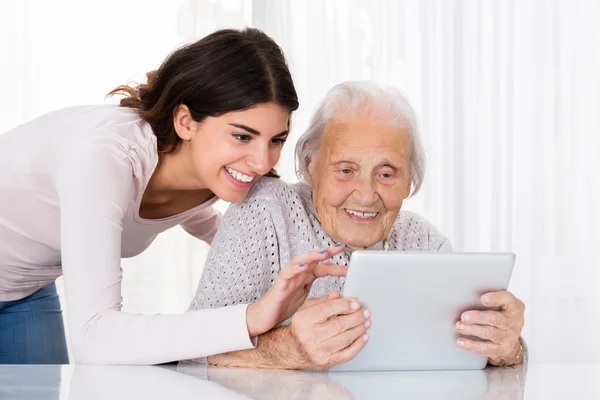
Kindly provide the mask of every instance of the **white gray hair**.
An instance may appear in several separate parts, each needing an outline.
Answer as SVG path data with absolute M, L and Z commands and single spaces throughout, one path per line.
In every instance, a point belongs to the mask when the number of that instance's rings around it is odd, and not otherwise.
M 308 166 L 313 156 L 317 152 L 320 141 L 320 137 L 331 120 L 348 116 L 364 116 L 386 121 L 393 125 L 403 129 L 407 128 L 412 137 L 413 146 L 411 157 L 411 175 L 412 187 L 411 196 L 417 193 L 421 187 L 424 177 L 426 165 L 426 157 L 419 132 L 415 113 L 405 96 L 399 89 L 385 85 L 380 85 L 371 81 L 347 81 L 334 86 L 320 103 L 307 129 L 298 140 L 295 150 L 296 166 L 296 174 L 301 181 L 309 184 Z

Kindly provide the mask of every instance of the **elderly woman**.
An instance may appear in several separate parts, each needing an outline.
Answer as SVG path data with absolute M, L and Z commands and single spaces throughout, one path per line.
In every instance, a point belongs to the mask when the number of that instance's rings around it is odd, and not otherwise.
M 392 251 L 452 251 L 451 244 L 433 225 L 420 215 L 400 209 L 404 200 L 419 191 L 424 177 L 425 157 L 413 110 L 399 90 L 367 82 L 346 82 L 333 87 L 319 106 L 307 132 L 299 140 L 296 150 L 299 184 L 287 184 L 279 179 L 265 177 L 256 183 L 243 203 L 233 204 L 227 211 L 212 245 L 198 290 L 190 308 L 197 309 L 227 306 L 256 301 L 266 293 L 286 265 L 297 263 L 300 269 L 307 263 L 293 256 L 318 249 L 314 254 L 326 254 L 332 263 L 346 266 L 353 251 L 359 249 L 384 249 Z M 287 325 L 280 326 L 259 337 L 257 348 L 208 357 L 209 364 L 246 367 L 326 369 L 354 358 L 367 343 L 371 312 L 360 307 L 357 300 L 339 297 L 345 281 L 343 277 L 324 277 L 306 285 L 309 298 Z M 520 335 L 523 324 L 523 303 L 510 293 L 505 291 L 482 295 L 483 305 L 500 307 L 500 311 L 467 311 L 455 327 L 460 333 L 484 339 L 480 341 L 460 339 L 457 344 L 468 350 L 486 355 L 491 365 L 512 365 L 522 362 L 524 351 Z

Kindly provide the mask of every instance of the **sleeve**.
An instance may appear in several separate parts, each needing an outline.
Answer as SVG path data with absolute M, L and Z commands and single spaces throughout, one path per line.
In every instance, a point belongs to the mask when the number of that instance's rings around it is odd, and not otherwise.
M 428 233 L 427 231 L 428 239 L 428 244 L 429 246 L 428 251 L 437 252 L 453 252 L 452 244 L 434 225 L 427 221 L 428 227 Z
M 183 229 L 193 236 L 211 245 L 214 238 L 221 219 L 221 213 L 213 207 L 208 208 L 203 210 L 196 214 L 181 225 Z
M 224 216 L 208 255 L 196 294 L 189 309 L 194 310 L 228 306 L 246 303 L 253 303 L 263 296 L 273 284 L 281 269 L 277 233 L 270 213 L 277 212 L 272 203 L 266 199 L 248 198 L 245 202 L 230 205 Z
M 452 252 L 454 251 L 451 243 L 448 239 L 444 237 L 443 240 L 437 247 L 438 248 L 433 251 L 440 252 Z
M 76 363 L 113 364 L 156 364 L 244 349 L 253 347 L 246 326 L 246 305 L 172 315 L 145 315 L 121 312 L 121 239 L 124 216 L 133 197 L 134 176 L 132 160 L 125 149 L 114 143 L 87 138 L 78 145 L 68 159 L 64 160 L 58 173 L 56 183 L 61 209 L 61 251 L 72 352 Z

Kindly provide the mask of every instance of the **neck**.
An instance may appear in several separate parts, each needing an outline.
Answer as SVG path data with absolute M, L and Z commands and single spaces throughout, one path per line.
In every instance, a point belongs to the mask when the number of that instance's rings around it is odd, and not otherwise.
M 351 252 L 359 250 L 367 250 L 372 247 L 375 246 L 380 243 L 383 250 L 388 250 L 389 245 L 388 241 L 389 235 L 383 239 L 383 240 L 366 247 L 359 246 L 355 246 L 347 245 L 346 249 L 350 249 Z
M 149 203 L 157 202 L 162 203 L 171 201 L 183 192 L 201 191 L 209 191 L 205 184 L 196 175 L 192 164 L 186 156 L 186 151 L 182 145 L 178 149 L 171 153 L 164 155 L 159 154 L 159 160 L 144 193 L 144 202 Z

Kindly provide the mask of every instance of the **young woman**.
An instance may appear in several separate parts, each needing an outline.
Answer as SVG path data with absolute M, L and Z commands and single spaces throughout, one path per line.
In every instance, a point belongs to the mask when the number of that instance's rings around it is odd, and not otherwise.
M 110 93 L 124 95 L 120 105 L 74 107 L 52 112 L 0 135 L 0 363 L 68 363 L 62 316 L 54 282 L 63 273 L 72 349 L 76 363 L 155 364 L 250 348 L 254 338 L 289 317 L 303 302 L 316 276 L 345 275 L 345 269 L 322 262 L 341 249 L 305 254 L 282 270 L 272 290 L 253 304 L 190 312 L 178 315 L 140 315 L 121 312 L 121 258 L 134 256 L 146 249 L 159 233 L 178 225 L 197 238 L 211 243 L 220 217 L 210 206 L 219 198 L 232 202 L 242 202 L 252 184 L 262 175 L 272 175 L 288 133 L 290 115 L 298 106 L 297 95 L 281 49 L 267 36 L 256 29 L 218 31 L 171 54 L 157 70 L 148 74 L 148 83 L 133 87 L 121 86 Z

